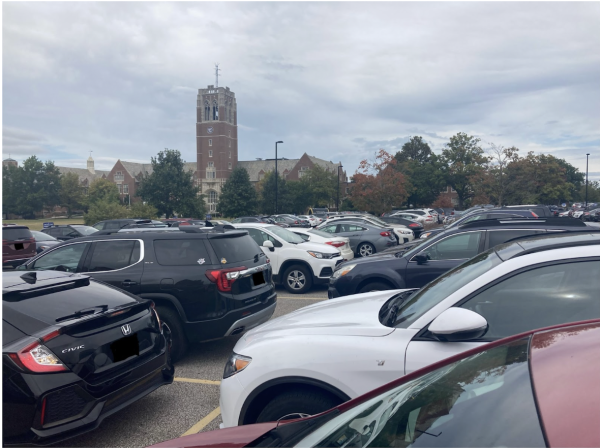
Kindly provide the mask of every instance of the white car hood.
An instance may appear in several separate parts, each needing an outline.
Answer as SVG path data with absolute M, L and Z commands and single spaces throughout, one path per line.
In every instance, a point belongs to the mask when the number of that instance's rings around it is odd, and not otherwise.
M 324 253 L 332 253 L 339 252 L 335 247 L 330 246 L 323 243 L 319 243 L 307 241 L 307 242 L 300 243 L 296 245 L 296 248 L 308 251 L 312 251 Z
M 379 312 L 384 303 L 392 296 L 404 290 L 389 290 L 385 291 L 365 293 L 328 300 L 305 307 L 283 316 L 269 321 L 248 332 L 242 339 L 249 342 L 261 339 L 303 335 L 328 335 L 381 337 L 389 334 L 395 330 L 381 324 L 379 320 Z

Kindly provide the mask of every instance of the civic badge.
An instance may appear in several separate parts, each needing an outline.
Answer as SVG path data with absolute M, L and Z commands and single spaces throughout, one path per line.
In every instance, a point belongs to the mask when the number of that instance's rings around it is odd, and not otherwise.
M 222 264 L 226 264 L 227 262 L 226 258 L 222 258 L 221 261 Z
M 121 326 L 122 333 L 126 336 L 131 334 L 132 331 L 130 325 L 128 324 Z

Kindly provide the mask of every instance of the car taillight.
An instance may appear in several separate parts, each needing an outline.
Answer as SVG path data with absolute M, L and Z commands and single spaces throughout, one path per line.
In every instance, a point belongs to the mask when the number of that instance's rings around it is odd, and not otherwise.
M 340 247 L 344 246 L 346 244 L 343 242 L 337 242 L 327 241 L 326 244 L 330 245 L 337 248 Z
M 380 235 L 384 237 L 389 237 L 391 236 L 390 232 L 386 231 L 382 231 L 381 233 L 380 231 Z
M 417 223 L 412 223 L 407 227 L 418 227 L 421 226 Z
M 233 284 L 239 276 L 240 271 L 248 269 L 244 266 L 240 267 L 227 269 L 215 270 L 207 271 L 205 274 L 210 281 L 216 284 L 219 291 L 224 292 L 230 292 Z
M 66 371 L 66 367 L 50 350 L 38 341 L 35 341 L 22 349 L 15 353 L 9 353 L 9 357 L 20 367 L 25 370 L 36 373 L 48 373 Z M 44 343 L 56 337 L 60 334 L 58 329 L 40 338 Z
M 533 212 L 531 212 L 533 217 L 536 218 L 540 217 L 539 216 Z
M 298 224 L 298 221 L 293 222 L 296 224 Z

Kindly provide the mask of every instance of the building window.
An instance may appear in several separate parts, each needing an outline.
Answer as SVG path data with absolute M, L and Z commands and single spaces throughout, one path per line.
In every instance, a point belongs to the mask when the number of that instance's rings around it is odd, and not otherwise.
M 231 147 L 231 139 L 229 142 L 229 147 Z
M 123 193 L 122 184 L 118 184 L 119 195 L 120 194 L 122 194 Z
M 228 156 L 230 159 L 232 157 L 232 153 L 233 152 L 229 151 Z
M 214 171 L 207 171 L 206 174 L 206 178 L 209 179 L 215 179 L 216 177 L 216 172 Z
M 204 119 L 205 121 L 209 121 L 210 117 L 210 107 L 208 101 L 206 101 L 205 104 L 205 115 Z
M 208 140 L 209 146 L 212 146 L 212 139 L 210 139 Z
M 214 151 L 210 150 L 207 152 L 209 153 L 209 157 L 213 157 L 213 152 Z
M 230 161 L 228 164 L 228 168 L 231 169 L 232 169 L 232 164 Z
M 123 193 L 125 194 L 129 194 L 129 185 L 127 184 L 123 184 Z
M 231 132 L 229 129 L 228 133 L 228 137 L 231 137 Z
M 216 121 L 219 119 L 218 105 L 216 100 L 214 101 L 213 102 L 213 120 Z
M 210 161 L 209 163 L 208 161 L 208 167 L 210 168 L 214 168 L 214 162 Z
M 122 181 L 124 180 L 124 176 L 122 171 L 117 171 L 114 176 L 114 181 Z
M 208 198 L 209 210 L 211 211 L 215 211 L 216 209 L 216 205 L 218 197 L 216 192 L 212 190 L 208 192 Z

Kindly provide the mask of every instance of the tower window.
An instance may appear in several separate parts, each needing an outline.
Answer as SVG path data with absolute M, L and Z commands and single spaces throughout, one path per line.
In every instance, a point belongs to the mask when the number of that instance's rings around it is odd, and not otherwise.
M 205 121 L 209 121 L 210 117 L 210 107 L 208 101 L 206 101 L 205 104 L 205 115 L 204 119 Z
M 217 101 L 213 101 L 213 120 L 215 120 L 215 121 L 219 119 L 218 110 L 218 106 Z
M 232 169 L 232 164 L 230 161 L 228 164 L 228 169 Z
M 209 179 L 215 179 L 216 177 L 216 172 L 214 171 L 207 171 L 206 174 L 206 178 Z
M 231 139 L 229 142 L 229 147 L 231 147 Z
M 231 132 L 229 129 L 228 133 L 228 137 L 231 137 Z
M 212 139 L 210 139 L 208 140 L 209 146 L 212 146 Z
M 228 154 L 229 158 L 233 157 L 232 156 L 232 152 L 230 150 Z
M 210 161 L 209 163 L 208 161 L 208 167 L 210 168 L 214 168 L 214 162 Z
M 210 150 L 207 152 L 209 153 L 209 157 L 213 157 L 213 152 L 214 151 Z

